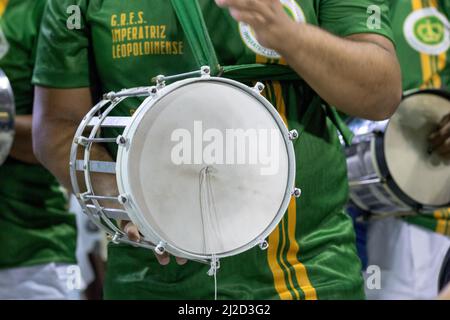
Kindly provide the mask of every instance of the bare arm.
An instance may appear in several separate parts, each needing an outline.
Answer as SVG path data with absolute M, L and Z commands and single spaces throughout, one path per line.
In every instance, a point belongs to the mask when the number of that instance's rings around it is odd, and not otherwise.
M 386 38 L 380 35 L 372 34 L 359 34 L 343 38 L 337 37 L 318 27 L 304 23 L 300 24 L 295 22 L 289 18 L 278 0 L 216 0 L 217 4 L 223 7 L 228 7 L 232 16 L 238 21 L 242 21 L 252 26 L 260 43 L 264 46 L 278 51 L 292 68 L 326 101 L 340 110 L 350 115 L 375 120 L 382 120 L 392 115 L 399 103 L 402 95 L 400 69 L 392 43 Z
M 69 166 L 70 151 L 76 130 L 84 116 L 86 115 L 93 105 L 89 88 L 69 89 L 53 89 L 36 86 L 35 91 L 35 98 L 33 114 L 33 146 L 34 152 L 37 158 L 59 181 L 64 186 L 69 190 L 72 190 L 70 181 Z M 102 175 L 102 177 L 93 180 L 97 192 L 106 195 L 117 195 L 116 190 L 112 188 L 115 184 L 110 182 L 107 175 Z M 92 148 L 92 155 L 95 159 L 108 161 L 112 158 L 103 147 L 96 145 Z
M 15 136 L 13 145 L 10 152 L 11 157 L 24 162 L 37 165 L 38 161 L 34 155 L 32 145 L 32 133 L 31 135 L 32 127 L 32 115 L 18 115 L 15 119 Z

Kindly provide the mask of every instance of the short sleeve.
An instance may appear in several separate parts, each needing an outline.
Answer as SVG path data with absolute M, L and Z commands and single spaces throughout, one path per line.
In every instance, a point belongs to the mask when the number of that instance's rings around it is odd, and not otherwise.
M 86 87 L 90 86 L 89 65 L 89 34 L 84 19 L 87 8 L 86 0 L 49 0 L 43 14 L 38 43 L 33 78 L 33 84 L 47 87 L 58 88 L 69 88 Z
M 322 28 L 327 30 L 332 33 L 343 37 L 360 33 L 373 33 L 382 35 L 393 41 L 393 35 L 389 19 L 389 0 L 320 0 L 319 11 L 319 23 Z

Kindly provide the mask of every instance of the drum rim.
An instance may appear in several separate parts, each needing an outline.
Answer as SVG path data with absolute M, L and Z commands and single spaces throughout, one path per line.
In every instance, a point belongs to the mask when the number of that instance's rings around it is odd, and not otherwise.
M 15 121 L 16 109 L 14 96 L 11 84 L 9 79 L 5 73 L 1 68 L 0 71 L 0 80 L 5 82 L 5 87 L 1 90 L 2 94 L 0 94 L 0 102 L 4 108 L 0 107 L 0 111 L 7 112 L 10 118 L 10 123 L 9 130 L 4 131 L 4 133 L 9 134 L 11 138 L 6 144 L 5 149 L 9 151 L 12 146 L 15 133 Z M 6 154 L 5 158 L 0 158 L 0 164 L 1 166 L 8 157 L 8 154 Z
M 248 250 L 263 242 L 277 226 L 282 219 L 289 205 L 294 187 L 296 174 L 295 155 L 293 144 L 289 136 L 288 128 L 277 111 L 271 103 L 257 91 L 237 81 L 225 78 L 213 77 L 200 77 L 198 78 L 190 78 L 175 82 L 161 89 L 156 97 L 148 97 L 140 106 L 133 115 L 130 123 L 124 130 L 123 135 L 125 138 L 129 137 L 131 132 L 138 126 L 142 117 L 164 97 L 168 95 L 172 92 L 182 87 L 201 82 L 217 82 L 235 87 L 245 92 L 258 100 L 269 112 L 276 123 L 281 133 L 287 151 L 288 169 L 285 196 L 278 211 L 274 216 L 271 223 L 261 233 L 258 237 L 235 249 L 213 255 L 218 258 L 221 258 L 239 254 Z M 129 154 L 127 146 L 119 146 L 116 159 L 117 173 L 116 178 L 120 194 L 126 194 L 129 200 L 124 205 L 125 208 L 131 220 L 137 224 L 139 229 L 144 230 L 149 234 L 154 236 L 160 241 L 164 241 L 163 239 L 138 212 L 136 201 L 129 191 L 131 190 L 128 179 L 123 176 L 122 170 L 128 167 L 128 160 Z M 200 259 L 211 259 L 213 254 L 199 254 L 186 251 L 170 243 L 163 242 L 168 252 L 189 258 Z
M 433 210 L 441 208 L 450 207 L 450 202 L 441 206 L 436 206 L 428 204 L 422 204 L 415 200 L 404 192 L 397 183 L 391 174 L 386 160 L 385 151 L 385 145 L 384 136 L 389 127 L 390 121 L 388 121 L 381 136 L 377 135 L 375 138 L 375 151 L 377 163 L 382 176 L 391 190 L 398 199 L 409 207 L 418 212 L 422 211 Z M 444 98 L 450 102 L 450 93 L 440 89 L 428 88 L 430 89 L 418 89 L 405 92 L 402 98 L 402 102 L 406 99 L 417 95 L 426 94 L 432 94 Z

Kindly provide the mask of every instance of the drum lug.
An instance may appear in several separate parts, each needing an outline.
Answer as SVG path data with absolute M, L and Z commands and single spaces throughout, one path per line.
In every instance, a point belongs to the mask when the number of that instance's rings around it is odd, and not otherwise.
M 128 197 L 125 195 L 119 195 L 118 198 L 118 202 L 123 205 L 125 205 L 128 201 Z
M 160 89 L 164 87 L 165 86 L 165 82 L 162 82 L 160 85 L 158 82 L 158 86 L 153 86 L 148 89 L 149 93 L 150 96 L 154 98 L 155 97 L 158 95 L 158 89 Z
M 210 67 L 208 66 L 202 66 L 200 70 L 201 77 L 204 78 L 209 78 L 210 76 L 211 70 L 210 72 Z
M 115 233 L 113 237 L 112 235 L 111 242 L 115 244 L 120 244 L 121 236 L 119 233 Z
M 155 248 L 154 251 L 159 255 L 160 255 L 164 254 L 166 250 L 165 245 L 166 247 L 166 243 L 161 241 Z
M 299 134 L 297 130 L 293 129 L 295 130 L 291 130 L 289 133 L 289 138 L 291 141 L 295 140 L 299 138 Z
M 300 198 L 300 197 L 302 193 L 301 189 L 299 188 L 295 188 L 292 193 L 292 197 L 293 196 L 296 198 Z
M 159 75 L 155 77 L 156 87 L 160 89 L 166 86 L 165 81 L 166 77 L 163 75 Z M 150 93 L 151 95 L 151 92 Z
M 267 240 L 265 239 L 264 239 L 260 241 L 259 244 L 259 248 L 263 251 L 267 250 L 269 246 L 269 244 Z
M 263 83 L 259 82 L 257 82 L 255 86 L 253 88 L 256 92 L 260 94 L 264 91 L 265 87 Z
M 122 146 L 126 145 L 127 141 L 127 139 L 121 135 L 119 135 L 116 140 L 117 145 Z

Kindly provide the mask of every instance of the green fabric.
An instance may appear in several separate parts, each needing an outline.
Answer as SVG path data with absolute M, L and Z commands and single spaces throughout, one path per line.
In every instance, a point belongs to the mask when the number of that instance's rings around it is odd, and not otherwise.
M 54 177 L 41 166 L 28 164 L 9 158 L 5 164 L 0 167 L 0 269 L 33 265 L 54 262 L 75 263 L 76 232 L 75 217 L 67 212 L 66 199 Z M 3 15 L 0 19 L 0 34 L 1 38 L 0 47 L 0 66 L 9 78 L 14 91 L 17 110 L 18 115 L 32 114 L 33 88 L 31 83 L 39 26 L 46 0 L 9 0 Z
M 426 0 L 396 0 L 391 2 L 391 14 L 392 26 L 397 47 L 397 52 L 402 71 L 403 85 L 404 91 L 421 88 L 442 88 L 450 91 L 450 50 L 448 50 L 450 43 L 450 38 L 437 36 L 444 33 L 443 25 L 448 24 L 448 20 L 450 13 L 450 2 L 439 0 L 434 1 Z M 434 214 L 424 214 L 406 218 L 406 221 L 440 233 L 450 235 L 450 219 L 447 215 L 437 212 Z M 408 18 L 415 21 L 414 27 L 408 27 L 407 23 Z M 436 38 L 436 43 L 430 43 L 426 42 L 426 34 L 432 40 Z M 439 22 L 436 17 L 440 14 L 446 23 Z M 428 21 L 434 29 L 426 29 Z M 429 33 L 420 32 L 421 25 L 424 31 L 433 30 Z M 411 44 L 411 40 L 416 40 L 419 44 Z M 419 15 L 414 19 L 414 15 Z M 427 51 L 427 46 L 430 51 Z M 442 45 L 441 49 L 438 48 Z
M 259 79 L 259 81 L 266 80 L 298 80 L 299 76 L 290 68 L 286 66 L 262 64 L 254 64 L 236 65 L 221 67 L 218 62 L 216 53 L 208 31 L 206 27 L 200 7 L 197 0 L 187 2 L 183 0 L 170 0 L 173 6 L 183 30 L 186 35 L 199 67 L 203 66 L 206 62 L 211 68 L 211 75 L 217 75 L 220 73 L 226 77 L 244 81 Z M 352 133 L 343 122 L 334 108 L 325 103 L 325 107 L 327 110 L 327 114 L 343 137 L 345 142 L 349 145 L 352 137 Z M 315 111 L 310 107 L 310 112 Z M 308 121 L 310 117 L 306 117 Z
M 199 67 L 207 65 L 210 66 L 212 75 L 217 75 L 220 71 L 220 66 L 212 43 L 204 21 L 203 16 L 201 13 L 201 9 L 197 1 L 170 0 L 191 48 L 192 52 Z
M 281 80 L 281 76 L 292 73 L 287 67 L 274 67 L 276 80 L 255 78 L 254 70 L 262 67 L 253 64 L 280 65 L 280 60 L 258 56 L 241 37 L 239 26 L 226 11 L 216 6 L 213 0 L 200 0 L 199 5 L 221 66 L 251 65 L 250 69 L 225 68 L 226 76 L 239 77 L 238 73 L 250 72 L 239 79 L 244 82 L 262 80 L 266 87 L 264 94 L 288 120 L 289 128 L 303 130 L 302 137 L 294 144 L 297 160 L 297 185 L 304 191 L 302 196 L 291 209 L 269 239 L 269 251 L 261 251 L 257 248 L 235 257 L 224 259 L 218 276 L 219 298 L 277 299 L 282 298 L 356 299 L 364 297 L 360 265 L 354 245 L 355 238 L 350 218 L 343 211 L 348 191 L 345 160 L 336 129 L 316 93 L 300 79 Z M 151 84 L 149 79 L 159 74 L 176 74 L 198 69 L 198 63 L 192 51 L 171 3 L 166 0 L 143 1 L 93 0 L 50 0 L 44 15 L 36 67 L 33 80 L 38 85 L 58 88 L 97 87 L 103 92 Z M 159 266 L 150 251 L 110 244 L 109 249 L 108 268 L 105 287 L 105 298 L 148 299 L 213 298 L 213 280 L 206 275 L 207 267 L 193 262 L 181 267 L 173 263 L 166 267 Z M 327 0 L 297 1 L 288 3 L 300 6 L 307 23 L 323 25 L 329 32 L 342 36 L 360 32 L 374 32 L 390 38 L 391 33 L 387 18 L 387 6 L 385 1 L 375 1 L 383 7 L 381 29 L 371 31 L 367 26 L 367 8 L 374 0 Z M 65 27 L 67 16 L 66 9 L 69 4 L 79 5 L 83 18 L 81 30 L 69 30 Z M 115 111 L 115 115 L 128 115 L 134 112 L 142 99 L 128 100 Z M 307 114 L 311 121 L 304 122 Z
M 413 29 L 405 27 L 405 23 L 412 14 L 422 12 L 424 20 L 416 19 L 416 27 L 437 15 L 435 12 L 442 15 L 448 21 L 450 10 L 450 2 L 439 0 L 398 0 L 396 1 L 391 1 L 391 14 L 392 26 L 396 44 L 397 52 L 402 71 L 403 79 L 403 88 L 405 91 L 413 89 L 426 87 L 431 88 L 436 87 L 449 88 L 450 80 L 450 51 L 443 46 L 444 51 L 431 48 L 434 53 L 427 54 L 424 50 L 426 50 L 426 45 L 420 41 L 420 38 L 413 33 Z M 419 45 L 415 47 L 407 40 L 408 38 L 417 40 Z M 438 61 L 440 55 L 444 62 L 440 67 Z M 438 23 L 439 33 L 445 32 Z M 435 75 L 439 75 L 440 81 L 437 81 Z M 445 42 L 449 37 L 441 39 Z M 419 48 L 421 44 L 425 47 L 423 49 Z M 436 10 L 434 13 L 426 10 Z M 422 63 L 422 55 L 424 59 Z

